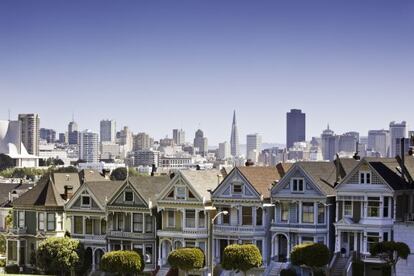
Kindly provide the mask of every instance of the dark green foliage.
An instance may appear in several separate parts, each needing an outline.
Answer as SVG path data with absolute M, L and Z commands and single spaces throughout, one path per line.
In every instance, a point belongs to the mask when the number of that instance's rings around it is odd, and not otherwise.
M 370 249 L 370 254 L 373 256 L 377 256 L 384 260 L 385 262 L 391 266 L 397 263 L 399 259 L 399 258 L 406 259 L 410 253 L 410 249 L 407 244 L 403 243 L 404 242 L 386 241 L 382 241 L 384 242 L 379 242 L 372 245 Z M 396 257 L 394 260 L 394 253 L 396 253 Z
M 361 260 L 357 260 L 352 263 L 352 275 L 355 276 L 363 276 L 364 274 L 364 264 Z
M 5 259 L 0 259 L 0 267 L 5 267 L 6 263 Z
M 323 269 L 315 269 L 313 272 L 313 276 L 326 276 L 325 270 Z
M 3 254 L 4 255 L 6 251 L 6 240 L 4 235 L 2 234 L 0 234 L 0 254 Z
M 69 272 L 77 266 L 78 266 L 81 261 L 78 254 L 79 248 L 81 245 L 78 240 L 72 239 L 66 237 L 62 238 L 52 237 L 45 240 L 40 243 L 36 254 L 37 266 L 49 274 L 63 274 Z
M 54 172 L 57 173 L 77 173 L 78 171 L 76 167 L 72 166 L 67 166 L 69 167 L 62 167 L 54 169 Z
M 0 170 L 5 170 L 3 169 L 11 168 L 15 166 L 15 161 L 11 158 L 8 156 L 4 154 L 0 154 Z
M 119 180 L 121 181 L 126 179 L 127 175 L 127 169 L 124 167 L 119 167 L 121 168 L 116 168 L 116 169 L 112 171 L 110 178 L 112 180 Z
M 229 270 L 241 271 L 245 272 L 253 268 L 260 267 L 262 264 L 262 257 L 259 250 L 255 245 L 249 244 L 241 245 L 237 244 L 233 244 L 226 247 L 223 254 L 223 260 L 222 265 L 224 269 Z
M 7 265 L 5 268 L 5 272 L 8 274 L 18 274 L 19 272 L 19 266 L 16 264 L 9 264 L 11 265 Z
M 106 272 L 122 274 L 131 273 L 138 273 L 143 271 L 144 267 L 144 261 L 138 253 L 134 251 L 112 251 L 104 254 L 101 261 L 101 269 Z
M 280 276 L 295 276 L 297 275 L 295 270 L 293 269 L 282 269 L 280 273 Z
M 180 248 L 171 252 L 168 257 L 168 262 L 173 268 L 177 268 L 182 270 L 187 271 L 204 267 L 205 259 L 203 251 L 199 248 Z
M 312 268 L 319 268 L 324 266 L 329 263 L 330 256 L 330 252 L 328 248 L 324 244 L 318 243 L 303 243 L 305 244 L 300 244 L 294 247 L 290 255 L 292 264 L 300 266 L 305 265 Z

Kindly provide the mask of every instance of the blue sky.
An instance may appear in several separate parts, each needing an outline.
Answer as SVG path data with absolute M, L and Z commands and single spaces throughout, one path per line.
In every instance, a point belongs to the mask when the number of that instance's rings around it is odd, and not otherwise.
M 73 113 L 81 128 L 99 130 L 99 119 L 114 118 L 119 128 L 127 124 L 134 132 L 147 131 L 157 139 L 171 134 L 171 128 L 185 128 L 187 140 L 193 139 L 196 128 L 202 128 L 212 144 L 229 140 L 233 108 L 237 111 L 240 139 L 244 143 L 246 133 L 262 133 L 264 142 L 285 142 L 285 114 L 291 108 L 302 108 L 307 114 L 307 139 L 320 134 L 328 122 L 336 133 L 355 130 L 366 136 L 368 129 L 387 128 L 390 121 L 406 120 L 414 128 L 413 96 L 414 92 L 414 1 L 362 1 L 143 1 L 87 1 L 37 1 L 1 0 L 0 5 L 0 91 L 1 101 L 0 118 L 7 119 L 9 108 L 14 119 L 18 113 L 38 112 L 41 117 L 41 126 L 64 131 Z

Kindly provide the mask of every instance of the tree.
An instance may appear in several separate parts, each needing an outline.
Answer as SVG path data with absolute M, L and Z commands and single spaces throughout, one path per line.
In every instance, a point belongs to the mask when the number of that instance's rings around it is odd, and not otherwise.
M 402 242 L 388 241 L 384 241 L 373 244 L 370 249 L 370 254 L 373 256 L 377 256 L 385 262 L 391 269 L 391 275 L 395 275 L 396 271 L 395 270 L 396 265 L 400 258 L 407 259 L 408 255 L 411 253 L 408 245 Z
M 237 244 L 233 244 L 228 246 L 224 249 L 222 265 L 224 269 L 229 270 L 235 270 L 236 272 L 241 271 L 245 274 L 249 270 L 253 268 L 260 267 L 262 264 L 262 257 L 260 252 L 256 245 L 248 244 L 241 245 Z
M 76 167 L 72 166 L 67 166 L 69 167 L 62 167 L 54 169 L 54 172 L 57 173 L 77 173 L 78 171 Z
M 324 244 L 318 243 L 304 243 L 295 246 L 292 251 L 290 255 L 292 264 L 295 265 L 301 266 L 303 265 L 311 268 L 312 272 L 314 273 L 324 266 L 329 263 L 330 256 L 330 252 L 328 248 Z
M 81 262 L 78 252 L 79 252 L 81 246 L 80 241 L 66 237 L 61 238 L 57 237 L 50 237 L 40 243 L 37 252 L 36 256 L 37 266 L 49 274 L 56 274 L 63 275 L 71 271 L 77 267 Z
M 110 178 L 112 180 L 125 180 L 127 176 L 127 169 L 124 167 L 119 167 L 112 171 Z
M 137 252 L 133 251 L 124 251 L 120 250 L 118 251 L 113 251 L 105 253 L 102 258 L 101 263 L 101 267 L 103 271 L 118 274 L 116 275 L 134 274 L 142 272 L 144 268 L 144 262 L 142 257 Z
M 186 272 L 186 273 L 191 270 L 203 268 L 205 264 L 205 259 L 203 251 L 199 248 L 180 248 L 171 252 L 168 256 L 168 263 L 174 268 L 180 269 Z
M 4 154 L 0 154 L 0 170 L 2 170 L 13 167 L 16 165 L 14 160 L 10 157 L 9 156 Z

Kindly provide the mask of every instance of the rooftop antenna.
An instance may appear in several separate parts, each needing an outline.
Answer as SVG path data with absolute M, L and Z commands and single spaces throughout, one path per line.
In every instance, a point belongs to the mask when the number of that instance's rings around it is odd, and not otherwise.
M 72 122 L 74 122 L 74 112 L 72 112 Z
M 11 114 L 10 109 L 8 109 L 8 119 L 10 122 Z

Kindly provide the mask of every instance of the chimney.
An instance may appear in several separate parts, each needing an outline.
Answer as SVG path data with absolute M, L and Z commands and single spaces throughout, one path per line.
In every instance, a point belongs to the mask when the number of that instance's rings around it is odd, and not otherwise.
M 218 184 L 220 184 L 223 178 L 224 177 L 220 174 L 217 174 L 218 182 Z
M 245 165 L 246 167 L 253 166 L 254 166 L 254 162 L 250 159 L 247 159 L 246 163 L 245 161 Z
M 64 199 L 66 200 L 70 199 L 73 195 L 73 186 L 69 185 L 65 185 L 64 188 Z

